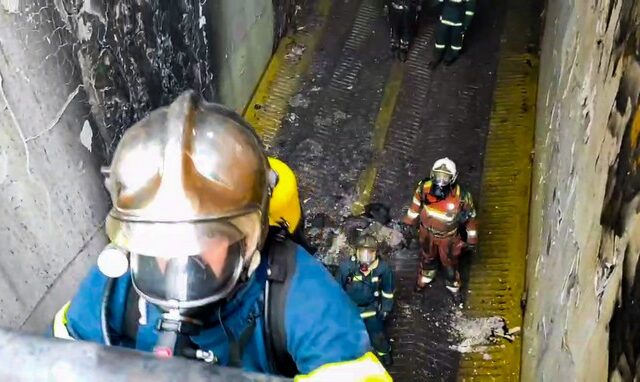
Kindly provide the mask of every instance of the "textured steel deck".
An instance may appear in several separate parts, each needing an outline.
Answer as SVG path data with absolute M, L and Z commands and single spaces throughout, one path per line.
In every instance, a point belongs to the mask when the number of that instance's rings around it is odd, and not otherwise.
M 455 160 L 461 172 L 460 181 L 478 198 L 481 180 L 483 155 L 491 108 L 491 100 L 499 51 L 499 40 L 504 18 L 505 1 L 480 1 L 476 19 L 465 45 L 465 52 L 455 64 L 449 67 L 441 66 L 431 71 L 428 66 L 433 48 L 434 18 L 426 18 L 406 64 L 403 88 L 400 92 L 379 164 L 371 200 L 390 204 L 394 215 L 400 217 L 410 202 L 416 183 L 428 174 L 430 167 L 437 158 L 447 156 Z M 415 251 L 397 254 L 391 261 L 397 280 L 397 309 L 389 329 L 395 344 L 396 364 L 389 370 L 397 381 L 455 380 L 463 376 L 458 371 L 462 355 L 450 347 L 457 339 L 451 320 L 460 310 L 446 290 L 441 278 L 421 293 L 413 293 L 418 255 Z M 468 279 L 468 267 L 463 269 L 463 279 Z
M 506 43 L 500 43 L 501 34 L 509 42 L 515 32 L 502 33 L 506 10 L 515 0 L 479 0 L 476 18 L 466 39 L 464 53 L 454 65 L 430 70 L 428 66 L 432 51 L 436 17 L 424 12 L 417 38 L 405 64 L 396 63 L 389 54 L 386 24 L 377 0 L 333 1 L 330 12 L 310 17 L 315 21 L 300 39 L 295 35 L 284 41 L 309 41 L 299 63 L 291 64 L 283 60 L 288 51 L 281 46 L 273 60 L 247 111 L 257 129 L 266 139 L 272 153 L 286 160 L 297 172 L 306 214 L 325 213 L 336 222 L 354 207 L 372 201 L 390 204 L 394 217 L 399 217 L 410 200 L 415 184 L 426 174 L 435 159 L 447 155 L 456 161 L 461 172 L 461 181 L 478 200 L 482 189 L 480 208 L 483 225 L 480 252 L 469 272 L 468 261 L 463 270 L 463 278 L 472 290 L 468 298 L 471 308 L 460 309 L 452 300 L 440 277 L 422 293 L 413 292 L 417 262 L 417 252 L 401 251 L 390 260 L 397 278 L 396 307 L 389 329 L 394 345 L 395 365 L 389 370 L 397 381 L 456 380 L 495 374 L 497 380 L 508 380 L 517 372 L 519 359 L 510 356 L 508 366 L 502 354 L 517 354 L 518 344 L 488 350 L 493 360 L 463 355 L 450 348 L 453 341 L 451 317 L 462 312 L 471 316 L 502 314 L 515 323 L 519 306 L 514 299 L 522 282 L 523 273 L 511 273 L 495 248 L 505 242 L 493 240 L 494 220 L 509 214 L 487 209 L 499 194 L 492 181 L 505 181 L 493 157 L 504 152 L 495 141 L 511 142 L 508 129 L 496 127 L 506 112 L 514 114 L 507 121 L 524 125 L 530 121 L 517 117 L 518 109 L 496 106 L 491 118 L 493 89 L 499 60 L 498 89 L 511 86 L 511 93 L 496 99 L 497 104 L 511 105 L 532 89 L 523 89 L 521 82 L 509 82 L 508 63 L 514 60 L 520 69 L 523 56 L 511 55 Z M 490 284 L 503 276 L 506 271 L 513 290 L 506 303 L 496 299 L 494 310 L 488 303 L 504 284 Z M 483 158 L 488 131 L 491 135 L 488 144 L 490 158 Z M 284 92 L 276 88 L 279 81 L 287 81 Z M 490 169 L 483 181 L 483 162 Z M 515 150 L 519 156 L 525 150 Z
M 506 23 L 503 34 L 510 37 L 502 41 L 493 108 L 485 153 L 480 214 L 482 221 L 480 232 L 481 240 L 479 250 L 480 256 L 474 259 L 470 272 L 468 302 L 465 313 L 472 316 L 484 316 L 497 315 L 505 318 L 510 327 L 522 326 L 522 314 L 521 301 L 523 296 L 527 246 L 531 179 L 531 155 L 533 151 L 538 68 L 537 57 L 536 10 L 537 2 L 532 0 L 508 0 Z M 478 353 L 470 353 L 461 359 L 459 374 L 462 380 L 475 381 L 493 380 L 518 381 L 520 376 L 521 336 L 515 342 L 506 346 L 492 345 L 484 352 L 490 359 L 486 360 Z

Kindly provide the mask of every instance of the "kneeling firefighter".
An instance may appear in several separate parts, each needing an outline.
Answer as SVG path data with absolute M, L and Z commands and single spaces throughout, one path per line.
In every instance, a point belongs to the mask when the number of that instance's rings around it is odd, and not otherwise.
M 416 289 L 420 290 L 433 281 L 436 275 L 439 260 L 446 273 L 446 286 L 452 293 L 457 293 L 461 285 L 460 275 L 458 269 L 459 257 L 465 247 L 474 250 L 478 241 L 476 224 L 476 214 L 471 195 L 456 182 L 458 174 L 455 163 L 446 157 L 436 161 L 430 173 L 430 177 L 419 182 L 411 204 L 404 219 L 404 223 L 411 225 L 419 224 L 419 237 L 422 259 L 419 265 Z M 466 237 L 464 241 L 461 232 Z
M 315 254 L 317 249 L 309 243 L 304 234 L 304 217 L 298 191 L 296 176 L 292 169 L 284 162 L 274 157 L 268 157 L 269 164 L 275 177 L 272 181 L 275 185 L 272 191 L 269 206 L 269 224 L 272 229 L 280 229 L 282 234 L 288 235 L 293 241 L 300 245 L 311 254 Z
M 394 297 L 394 278 L 390 266 L 382 259 L 378 257 L 378 243 L 374 237 L 369 235 L 363 235 L 358 238 L 355 244 L 356 250 L 356 255 L 340 264 L 338 272 L 338 281 L 358 307 L 361 316 L 365 323 L 373 347 L 381 361 L 387 366 L 392 365 L 391 346 L 384 329 L 384 324 L 392 310 Z
M 158 109 L 126 131 L 115 152 L 105 183 L 114 204 L 106 220 L 106 231 L 112 243 L 100 255 L 97 267 L 90 270 L 74 298 L 59 311 L 54 320 L 53 333 L 56 337 L 84 340 L 154 352 L 159 356 L 182 356 L 252 371 L 290 376 L 297 375 L 296 380 L 326 380 L 337 375 L 352 375 L 354 380 L 392 380 L 370 350 L 367 333 L 357 310 L 324 267 L 303 249 L 288 239 L 269 235 L 267 211 L 270 191 L 270 169 L 260 141 L 249 125 L 235 113 L 221 106 L 205 102 L 191 92 L 185 92 L 168 107 Z

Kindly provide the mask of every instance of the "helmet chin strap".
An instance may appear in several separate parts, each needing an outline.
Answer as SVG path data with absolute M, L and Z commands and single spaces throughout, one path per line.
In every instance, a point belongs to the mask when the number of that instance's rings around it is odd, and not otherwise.
M 247 269 L 247 277 L 251 277 L 251 276 L 259 266 L 261 260 L 261 256 L 260 252 L 256 249 L 255 249 L 249 261 L 249 263 Z

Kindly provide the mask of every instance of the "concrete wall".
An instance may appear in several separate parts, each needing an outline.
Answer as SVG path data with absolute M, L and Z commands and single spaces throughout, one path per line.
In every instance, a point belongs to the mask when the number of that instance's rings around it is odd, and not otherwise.
M 214 64 L 217 72 L 216 83 L 218 91 L 218 101 L 241 112 L 249 100 L 271 56 L 274 43 L 274 8 L 271 0 L 222 0 L 209 2 L 209 10 L 212 40 L 215 47 L 214 56 Z
M 640 90 L 640 67 L 637 60 L 640 11 L 634 0 L 585 0 L 581 1 L 548 1 L 545 13 L 546 23 L 542 45 L 535 162 L 527 279 L 527 299 L 523 351 L 523 381 L 604 381 L 609 376 L 609 325 L 616 306 L 628 304 L 621 290 L 623 276 L 633 280 L 640 242 L 640 227 L 637 214 L 639 184 L 631 181 L 638 175 L 637 136 L 640 126 L 638 115 L 638 94 Z
M 88 265 L 104 245 L 105 239 L 101 229 L 107 205 L 97 162 L 91 152 L 97 143 L 88 125 L 89 109 L 77 75 L 64 48 L 60 49 L 59 36 L 51 30 L 37 29 L 23 16 L 7 12 L 5 6 L 16 6 L 10 10 L 17 10 L 17 3 L 3 2 L 0 6 L 0 74 L 2 89 L 0 93 L 0 326 L 42 328 L 52 319 L 51 314 L 75 287 Z

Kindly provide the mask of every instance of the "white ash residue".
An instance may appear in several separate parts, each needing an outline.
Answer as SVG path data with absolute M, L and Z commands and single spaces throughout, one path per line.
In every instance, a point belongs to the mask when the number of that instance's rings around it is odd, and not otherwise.
M 461 353 L 478 352 L 482 352 L 486 351 L 488 345 L 495 344 L 498 340 L 496 333 L 506 333 L 506 324 L 504 318 L 497 316 L 481 318 L 475 318 L 465 317 L 461 312 L 457 312 L 453 319 L 452 336 L 457 339 L 457 343 L 451 346 L 451 348 Z

